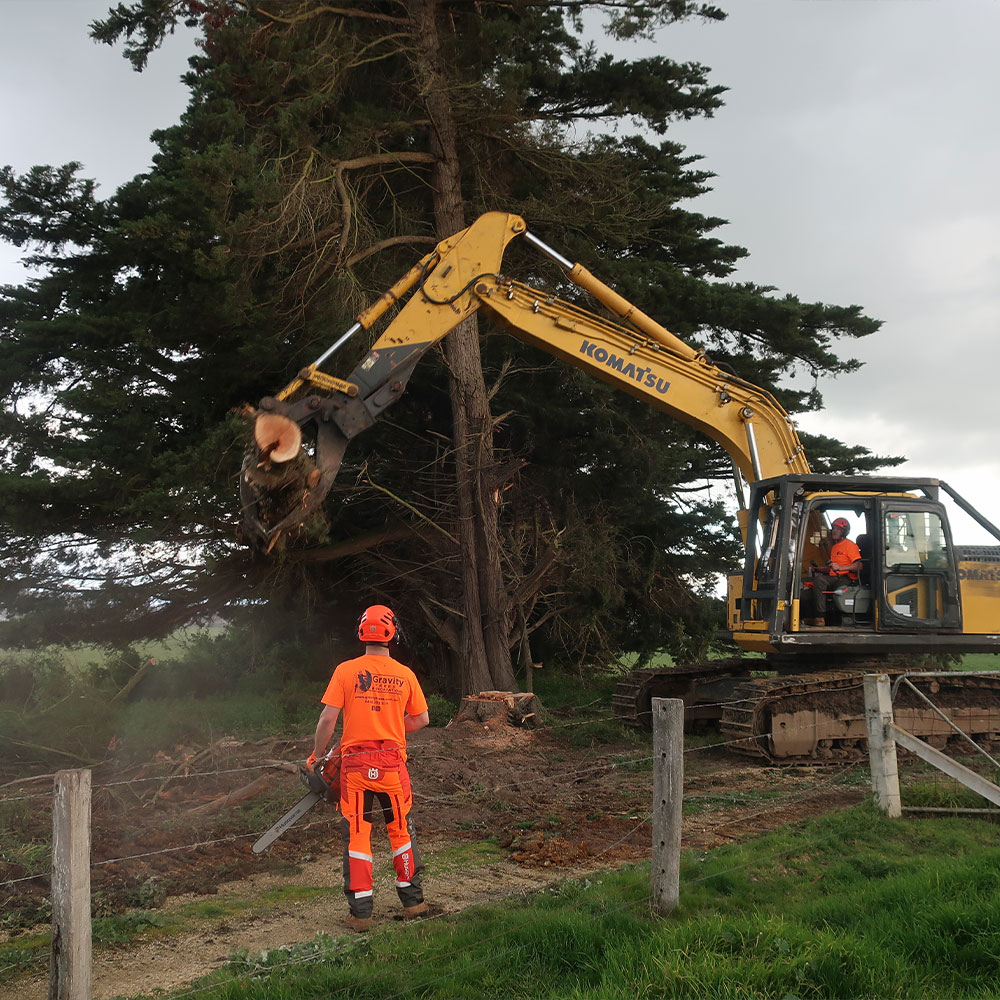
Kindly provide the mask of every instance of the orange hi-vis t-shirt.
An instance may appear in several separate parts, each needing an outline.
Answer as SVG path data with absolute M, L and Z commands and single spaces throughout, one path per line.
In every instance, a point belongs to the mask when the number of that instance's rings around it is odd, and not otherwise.
M 856 543 L 846 538 L 838 541 L 832 546 L 830 558 L 830 562 L 845 565 L 852 564 L 861 558 L 860 550 Z M 846 570 L 834 570 L 833 575 L 847 575 L 853 580 L 857 580 L 857 573 Z
M 340 663 L 336 668 L 321 701 L 343 711 L 342 750 L 362 743 L 379 742 L 402 749 L 404 760 L 406 741 L 403 714 L 418 715 L 428 710 L 426 699 L 415 675 L 410 668 L 388 656 L 366 654 Z

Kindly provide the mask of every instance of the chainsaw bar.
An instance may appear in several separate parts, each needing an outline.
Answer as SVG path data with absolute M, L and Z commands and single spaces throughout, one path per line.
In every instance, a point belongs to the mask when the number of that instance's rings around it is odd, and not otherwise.
M 314 806 L 318 802 L 323 798 L 322 794 L 315 792 L 310 792 L 303 797 L 256 841 L 251 848 L 254 853 L 261 853 Z

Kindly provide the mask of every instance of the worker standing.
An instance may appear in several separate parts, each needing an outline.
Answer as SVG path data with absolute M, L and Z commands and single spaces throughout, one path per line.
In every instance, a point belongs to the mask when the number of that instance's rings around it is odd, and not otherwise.
M 406 762 L 406 734 L 422 729 L 429 723 L 428 705 L 413 670 L 391 657 L 387 646 L 398 634 L 397 618 L 387 606 L 375 605 L 366 609 L 358 624 L 358 639 L 365 643 L 365 654 L 337 665 L 322 700 L 324 707 L 316 727 L 313 752 L 305 764 L 309 771 L 323 756 L 343 710 L 340 810 L 344 853 L 345 892 L 349 906 L 348 927 L 360 932 L 369 930 L 373 906 L 373 860 L 371 844 L 372 819 L 377 804 L 385 819 L 396 876 L 395 884 L 405 918 L 419 917 L 428 911 L 422 890 L 423 865 L 416 847 L 411 817 L 412 797 Z

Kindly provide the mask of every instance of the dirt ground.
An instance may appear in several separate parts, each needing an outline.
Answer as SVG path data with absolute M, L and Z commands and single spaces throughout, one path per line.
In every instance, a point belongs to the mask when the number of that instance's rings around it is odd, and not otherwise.
M 305 792 L 292 774 L 273 766 L 251 771 L 268 761 L 300 762 L 310 750 L 306 742 L 223 740 L 209 748 L 179 747 L 146 764 L 94 773 L 92 888 L 96 914 L 157 907 L 162 914 L 190 912 L 193 900 L 240 900 L 246 905 L 197 916 L 182 933 L 149 934 L 126 946 L 94 947 L 94 1000 L 146 992 L 176 990 L 225 963 L 233 951 L 257 952 L 312 939 L 319 930 L 334 936 L 345 932 L 337 813 L 323 802 L 259 856 L 251 852 L 252 841 Z M 527 894 L 555 881 L 649 859 L 653 755 L 649 735 L 612 744 L 588 741 L 585 726 L 524 730 L 465 723 L 415 733 L 409 741 L 418 841 L 426 859 L 425 894 L 436 917 L 480 903 Z M 844 768 L 768 768 L 718 747 L 694 745 L 685 755 L 684 848 L 708 849 L 856 802 L 865 794 L 864 782 L 844 780 Z M 384 830 L 376 831 L 376 933 L 386 932 L 399 916 Z M 0 888 L 3 911 L 29 913 L 47 897 L 48 879 L 40 878 Z M 11 1000 L 33 1000 L 47 996 L 47 972 L 38 969 L 1 987 Z M 314 887 L 308 898 L 249 905 L 271 890 L 292 886 Z M 226 794 L 257 781 L 255 796 L 218 810 Z M 50 820 L 41 794 L 31 815 L 41 831 Z M 0 866 L 0 882 L 31 874 L 14 863 Z M 0 940 L 32 932 L 24 927 L 2 933 Z M 488 841 L 491 847 L 479 855 L 476 848 Z

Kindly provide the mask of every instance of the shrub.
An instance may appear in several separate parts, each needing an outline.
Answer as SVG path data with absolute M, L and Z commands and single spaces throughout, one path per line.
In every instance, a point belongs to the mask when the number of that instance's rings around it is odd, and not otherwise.
M 427 698 L 430 721 L 430 727 L 444 727 L 452 720 L 457 713 L 458 709 L 458 704 L 438 694 L 429 694 Z

